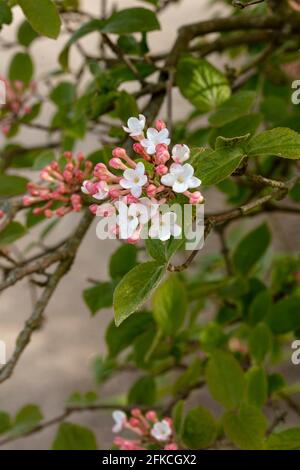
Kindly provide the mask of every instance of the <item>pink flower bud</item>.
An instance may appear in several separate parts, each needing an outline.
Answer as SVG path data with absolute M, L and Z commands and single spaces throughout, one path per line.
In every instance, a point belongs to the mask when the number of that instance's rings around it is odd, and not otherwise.
M 157 420 L 157 413 L 154 411 L 148 411 L 146 414 L 146 418 L 150 421 L 155 423 Z
M 147 194 L 147 196 L 151 198 L 156 196 L 157 188 L 154 184 L 150 184 L 147 188 L 146 190 Z
M 128 204 L 137 203 L 139 203 L 139 199 L 135 198 L 132 194 L 127 194 L 129 195 L 125 196 L 126 200 L 124 202 Z
M 31 197 L 27 196 L 24 196 L 23 199 L 23 205 L 27 207 L 31 205 L 33 201 Z
M 63 156 L 67 159 L 71 159 L 73 157 L 73 153 L 71 151 L 68 151 L 64 152 Z
M 96 178 L 103 179 L 107 178 L 109 176 L 108 174 L 108 170 L 105 164 L 103 163 L 99 163 L 95 166 L 93 174 Z
M 111 187 L 109 191 L 109 196 L 114 199 L 118 199 L 121 195 L 121 189 L 116 187 Z
M 111 167 L 118 170 L 125 170 L 127 168 L 123 163 L 120 158 L 112 158 L 109 162 L 110 167 Z
M 160 175 L 161 176 L 162 176 L 168 173 L 168 167 L 164 165 L 160 164 L 162 165 L 158 165 L 155 170 L 156 174 Z
M 165 165 L 168 160 L 170 159 L 170 155 L 168 151 L 167 146 L 164 144 L 158 144 L 156 148 L 156 154 L 155 161 L 157 165 Z
M 64 171 L 63 174 L 63 176 L 66 181 L 67 183 L 68 181 L 68 183 L 72 181 L 73 177 L 73 176 L 72 172 L 68 171 Z
M 80 163 L 81 162 L 85 160 L 85 156 L 83 152 L 79 152 L 77 155 L 77 159 Z
M 56 215 L 59 217 L 64 217 L 66 214 L 66 209 L 65 207 L 61 207 L 56 210 Z
M 178 447 L 176 443 L 171 443 L 167 445 L 164 448 L 164 450 L 170 450 L 170 451 L 174 450 L 174 451 L 178 450 Z
M 99 207 L 97 204 L 93 204 L 89 206 L 89 209 L 92 214 L 95 215 L 97 214 L 97 211 Z
M 45 217 L 48 218 L 52 218 L 53 214 L 53 211 L 49 209 L 46 209 L 44 212 Z
M 204 196 L 203 198 L 202 194 L 198 191 L 195 192 L 190 194 L 189 201 L 189 203 L 194 205 L 197 204 L 201 204 L 204 200 Z
M 141 410 L 139 408 L 136 408 L 132 409 L 131 413 L 133 417 L 139 418 L 142 414 Z
M 126 151 L 124 148 L 118 147 L 114 149 L 112 153 L 113 157 L 118 158 L 123 158 L 127 156 Z
M 5 212 L 2 210 L 0 210 L 0 219 L 1 219 L 5 216 Z
M 140 421 L 136 418 L 130 418 L 129 421 L 130 426 L 138 428 L 140 427 Z
M 72 172 L 74 169 L 74 164 L 72 162 L 68 162 L 65 167 L 65 171 Z
M 161 120 L 157 120 L 155 124 L 157 130 L 160 131 L 165 128 L 166 128 L 166 124 L 165 122 Z
M 59 170 L 59 165 L 57 161 L 52 161 L 50 165 L 52 170 L 57 171 Z
M 42 214 L 43 213 L 43 209 L 41 208 L 36 208 L 33 210 L 33 214 L 36 216 L 38 216 Z

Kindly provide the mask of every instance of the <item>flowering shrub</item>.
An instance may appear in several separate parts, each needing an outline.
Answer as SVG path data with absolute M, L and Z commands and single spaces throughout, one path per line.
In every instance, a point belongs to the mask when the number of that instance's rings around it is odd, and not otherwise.
M 4 50 L 8 53 L 8 67 L 0 69 L 6 100 L 1 95 L 0 120 L 1 135 L 0 152 L 0 292 L 11 290 L 23 280 L 30 281 L 33 306 L 21 331 L 17 334 L 16 346 L 0 369 L 0 386 L 18 373 L 20 357 L 27 352 L 40 329 L 46 335 L 47 325 L 43 320 L 57 287 L 71 269 L 80 269 L 83 301 L 97 328 L 97 314 L 104 309 L 110 321 L 102 336 L 106 347 L 96 348 L 92 365 L 94 388 L 88 391 L 85 383 L 68 398 L 60 414 L 46 418 L 32 395 L 29 405 L 23 388 L 16 415 L 0 410 L 0 447 L 26 436 L 29 444 L 32 435 L 52 426 L 55 438 L 48 448 L 78 450 L 99 449 L 104 426 L 100 416 L 108 412 L 114 430 L 109 436 L 111 448 L 125 450 L 164 450 L 207 449 L 300 450 L 300 415 L 298 369 L 300 354 L 300 268 L 298 231 L 300 193 L 299 166 L 300 149 L 299 66 L 299 0 L 214 0 L 217 13 L 206 21 L 201 20 L 201 1 L 193 18 L 189 11 L 168 51 L 162 36 L 168 11 L 180 2 L 184 11 L 185 0 L 140 0 L 131 7 L 114 9 L 113 2 L 102 2 L 101 20 L 93 2 L 74 0 L 0 0 L 1 58 Z M 107 279 L 93 278 L 76 261 L 78 251 L 89 229 L 99 247 L 91 253 L 97 267 L 101 264 L 102 254 L 115 245 L 115 251 L 110 255 Z M 190 209 L 192 229 L 203 230 L 204 246 L 189 250 L 184 228 L 173 206 Z M 112 221 L 107 230 L 115 242 L 96 239 L 99 225 Z M 97 413 L 92 428 L 82 424 L 81 416 L 91 416 L 85 412 Z M 161 49 L 156 53 L 148 39 L 155 30 Z M 54 243 L 53 229 L 59 225 L 66 235 Z M 102 47 L 94 47 L 87 36 L 92 32 Z M 36 56 L 41 46 L 43 53 L 43 74 Z M 78 289 L 74 289 L 75 308 L 81 309 Z M 37 380 L 34 362 L 28 374 L 29 380 Z M 47 57 L 47 47 L 55 48 L 55 60 Z M 205 215 L 200 228 L 197 215 L 205 206 Z M 62 323 L 61 348 L 67 348 Z M 65 349 L 57 352 L 64 362 Z M 102 386 L 114 379 L 108 388 Z

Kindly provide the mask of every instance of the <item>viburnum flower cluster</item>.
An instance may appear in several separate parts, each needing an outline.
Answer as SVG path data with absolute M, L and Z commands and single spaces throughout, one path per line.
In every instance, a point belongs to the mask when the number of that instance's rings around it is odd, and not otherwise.
M 112 429 L 114 433 L 119 433 L 124 430 L 129 430 L 135 434 L 135 439 L 127 439 L 117 436 L 114 440 L 114 445 L 120 450 L 146 450 L 151 448 L 169 450 L 178 450 L 178 446 L 174 441 L 174 435 L 173 426 L 171 418 L 167 417 L 160 421 L 155 411 L 149 411 L 144 415 L 140 409 L 136 408 L 132 410 L 129 419 L 123 411 L 117 410 L 113 412 L 113 418 L 115 423 Z
M 63 156 L 63 162 L 54 161 L 43 169 L 40 173 L 40 182 L 36 183 L 32 182 L 28 183 L 28 189 L 29 195 L 24 196 L 23 201 L 24 206 L 39 205 L 32 210 L 35 215 L 43 215 L 49 219 L 54 215 L 62 217 L 73 211 L 78 212 L 82 209 L 83 203 L 83 196 L 81 192 L 81 187 L 85 179 L 91 175 L 93 165 L 82 153 L 78 153 L 75 157 L 72 152 L 65 152 Z
M 0 113 L 0 126 L 1 132 L 5 135 L 9 134 L 11 128 L 15 121 L 31 113 L 32 109 L 32 99 L 36 90 L 36 85 L 33 81 L 27 86 L 21 81 L 10 81 L 0 76 L 0 81 L 4 84 L 5 94 L 5 104 L 1 106 Z
M 165 241 L 174 236 L 180 236 L 182 229 L 177 222 L 177 214 L 172 211 L 161 213 L 159 207 L 175 200 L 178 194 L 185 195 L 187 203 L 195 205 L 203 203 L 204 199 L 201 193 L 197 190 L 201 184 L 201 180 L 194 175 L 194 168 L 188 161 L 190 157 L 190 149 L 185 145 L 176 145 L 170 150 L 170 143 L 169 132 L 164 122 L 160 120 L 156 122 L 156 127 L 148 129 L 145 136 L 146 118 L 139 114 L 139 118 L 131 117 L 128 121 L 127 126 L 123 128 L 135 142 L 132 147 L 136 157 L 131 157 L 124 148 L 119 147 L 113 150 L 112 158 L 109 162 L 110 170 L 104 163 L 100 163 L 95 166 L 92 180 L 87 180 L 83 183 L 82 192 L 94 199 L 95 203 L 90 206 L 92 212 L 103 217 L 109 217 L 115 213 L 117 214 L 117 220 L 115 232 L 130 243 L 135 243 L 139 241 L 144 227 L 150 225 L 148 236 Z M 120 216 L 120 211 L 125 205 L 128 209 L 126 220 Z M 99 210 L 99 203 L 103 204 Z

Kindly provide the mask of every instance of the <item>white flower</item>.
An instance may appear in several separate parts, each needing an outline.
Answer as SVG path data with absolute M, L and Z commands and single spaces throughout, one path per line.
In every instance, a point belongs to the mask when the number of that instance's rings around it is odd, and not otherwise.
M 163 420 L 163 421 L 155 423 L 151 431 L 151 435 L 158 441 L 162 441 L 163 442 L 168 441 L 170 437 L 172 434 L 172 430 L 167 420 Z
M 172 158 L 175 162 L 176 163 L 182 163 L 189 159 L 190 155 L 190 150 L 188 146 L 186 145 L 182 145 L 178 144 L 173 147 L 172 154 Z
M 144 115 L 143 117 L 140 113 L 139 118 L 133 117 L 129 118 L 127 124 L 128 127 L 123 126 L 124 131 L 130 134 L 131 137 L 137 137 L 143 135 L 144 127 L 145 127 L 146 119 Z
M 103 200 L 107 198 L 109 193 L 109 186 L 106 181 L 101 181 L 96 185 L 97 187 L 97 191 L 93 196 L 94 199 L 99 200 Z
M 115 205 L 118 210 L 117 224 L 119 225 L 120 239 L 126 239 L 131 238 L 137 230 L 140 231 L 145 224 L 147 224 L 153 214 L 152 209 L 151 200 L 147 198 L 142 198 L 139 203 L 133 203 L 128 206 L 122 201 L 118 201 Z
M 161 183 L 167 186 L 172 187 L 173 191 L 177 193 L 183 193 L 189 189 L 198 188 L 201 184 L 201 180 L 194 176 L 194 168 L 189 164 L 182 165 L 178 164 L 172 164 L 170 168 L 170 172 L 161 178 Z
M 127 416 L 126 415 L 123 411 L 117 410 L 115 410 L 112 414 L 113 419 L 115 423 L 115 424 L 112 429 L 113 432 L 115 433 L 119 433 L 123 429 L 125 424 L 127 420 Z
M 121 186 L 126 189 L 130 189 L 131 194 L 135 197 L 138 198 L 142 195 L 142 187 L 146 184 L 148 180 L 145 174 L 145 168 L 143 163 L 139 162 L 135 169 L 128 169 L 124 171 L 123 177 L 120 181 Z
M 149 233 L 150 238 L 159 239 L 162 241 L 166 241 L 170 239 L 172 235 L 176 237 L 180 236 L 182 231 L 181 227 L 176 223 L 177 218 L 177 214 L 173 212 L 168 212 L 164 214 L 158 213 L 152 218 L 152 223 L 150 228 Z
M 147 139 L 143 139 L 141 142 L 142 146 L 147 149 L 148 154 L 151 155 L 155 154 L 156 148 L 156 146 L 162 144 L 169 145 L 170 143 L 169 133 L 168 129 L 165 128 L 160 131 L 159 131 L 154 128 L 149 128 L 147 132 Z

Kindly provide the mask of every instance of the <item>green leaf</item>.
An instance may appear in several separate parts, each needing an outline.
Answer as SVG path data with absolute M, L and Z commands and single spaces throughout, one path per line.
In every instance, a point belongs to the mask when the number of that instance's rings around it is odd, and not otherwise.
M 266 446 L 267 450 L 300 450 L 300 428 L 291 428 L 278 433 L 274 433 L 270 435 L 267 441 L 267 445 Z
M 115 280 L 120 280 L 124 276 L 132 269 L 136 266 L 137 262 L 137 249 L 135 246 L 127 244 L 120 247 L 111 257 L 109 266 L 109 270 L 111 278 Z
M 97 313 L 102 309 L 111 307 L 113 303 L 113 295 L 115 284 L 108 282 L 100 282 L 94 286 L 83 291 L 83 297 L 87 306 L 90 310 L 93 316 Z
M 11 24 L 13 18 L 11 9 L 10 9 L 5 0 L 0 0 L 0 26 L 4 24 Z
M 248 156 L 265 155 L 274 155 L 285 158 L 294 159 L 298 159 L 300 156 L 300 134 L 288 128 L 276 128 L 264 132 L 252 138 L 249 142 L 247 149 Z
M 195 170 L 196 176 L 200 178 L 204 186 L 209 186 L 214 185 L 222 181 L 231 175 L 239 166 L 245 155 L 243 149 L 239 147 L 235 147 L 231 148 L 222 148 L 215 150 L 211 150 L 193 149 L 191 156 Z
M 76 424 L 70 423 L 65 422 L 60 425 L 54 441 L 52 447 L 53 450 L 97 450 L 97 444 L 95 436 L 93 432 L 89 429 L 85 427 Z
M 74 104 L 76 97 L 76 90 L 74 84 L 66 81 L 63 81 L 53 88 L 50 94 L 50 99 L 55 103 L 58 108 L 63 107 L 69 108 L 70 106 L 74 105 Z
M 27 85 L 28 85 L 32 78 L 33 77 L 34 69 L 33 63 L 31 57 L 26 53 L 19 53 L 14 56 L 10 65 L 9 72 L 9 79 L 12 81 L 20 81 Z
M 267 400 L 268 396 L 268 381 L 264 369 L 260 367 L 254 367 L 247 371 L 246 375 L 247 387 L 247 402 L 252 405 L 256 406 L 260 408 L 264 405 Z
M 268 316 L 272 305 L 272 296 L 268 290 L 263 290 L 257 294 L 251 303 L 249 309 L 249 323 L 254 326 Z
M 136 116 L 140 113 L 139 112 L 138 106 L 136 100 L 133 95 L 130 94 L 125 91 L 121 91 L 119 96 L 116 102 L 116 113 L 123 123 L 127 123 L 128 119 L 132 116 Z
M 163 264 L 167 261 L 166 254 L 166 246 L 161 240 L 157 239 L 150 239 L 150 238 L 145 241 L 146 248 L 149 255 L 155 260 Z
M 205 407 L 199 406 L 191 410 L 187 414 L 183 426 L 182 439 L 185 445 L 190 449 L 203 449 L 208 447 L 215 441 L 217 434 L 217 426 L 215 421 L 211 413 Z
M 6 175 L 2 174 L 1 176 L 0 174 L 0 197 L 10 197 L 19 195 L 23 194 L 27 191 L 27 187 L 28 181 L 26 178 L 14 175 Z
M 114 293 L 114 298 L 115 322 L 118 327 L 123 321 L 140 308 L 150 296 L 161 280 L 165 273 L 165 267 L 155 262 L 149 262 L 139 265 L 129 272 L 125 276 L 118 285 Z
M 20 26 L 18 30 L 17 35 L 18 42 L 22 45 L 26 47 L 29 47 L 32 42 L 38 37 L 38 35 L 34 29 L 31 26 L 29 22 L 25 20 Z
M 53 1 L 49 0 L 39 0 L 38 2 L 35 0 L 17 0 L 19 5 L 22 9 L 24 14 L 34 30 L 41 35 L 46 36 L 53 39 L 57 38 L 60 32 L 61 23 L 59 15 L 56 7 Z
M 160 329 L 167 335 L 174 335 L 181 327 L 184 321 L 188 306 L 187 299 L 187 294 L 185 286 L 183 284 L 176 276 L 172 275 L 165 282 L 161 284 L 155 292 L 152 299 L 153 315 Z
M 268 227 L 266 223 L 264 223 L 246 235 L 239 244 L 235 250 L 233 256 L 233 262 L 236 269 L 240 274 L 245 275 L 249 274 L 256 264 L 264 255 L 270 243 L 271 239 L 271 234 Z
M 180 399 L 172 409 L 172 415 L 173 427 L 175 431 L 176 435 L 180 440 L 182 432 L 183 427 L 184 419 L 183 413 L 184 414 L 185 401 Z
M 145 332 L 149 330 L 153 324 L 152 316 L 148 313 L 144 312 L 143 313 L 137 314 L 131 316 L 127 319 L 118 327 L 116 327 L 115 323 L 111 322 L 106 332 L 106 341 L 109 351 L 110 357 L 115 357 L 121 352 L 125 349 L 133 344 L 134 340 Z
M 180 60 L 177 68 L 176 81 L 182 95 L 196 107 L 200 112 L 207 112 L 215 108 L 223 103 L 230 97 L 231 91 L 229 84 L 225 76 L 217 69 L 207 61 L 203 59 L 199 59 L 189 56 Z
M 187 369 L 179 376 L 174 384 L 173 389 L 173 394 L 176 395 L 184 394 L 188 391 L 194 386 L 199 383 L 200 380 L 203 375 L 203 367 L 202 362 L 199 358 L 195 358 L 189 365 Z
M 270 313 L 268 318 L 269 324 L 272 330 L 276 334 L 283 334 L 300 328 L 300 297 L 295 295 L 283 299 L 277 302 L 273 307 Z
M 262 363 L 267 355 L 270 351 L 272 347 L 272 334 L 269 327 L 264 323 L 258 323 L 252 331 L 249 338 L 249 347 L 251 356 L 255 359 L 258 364 Z
M 25 227 L 21 224 L 17 222 L 14 221 L 9 224 L 1 231 L 0 232 L 0 247 L 6 246 L 13 243 L 14 242 L 25 235 L 27 231 Z
M 226 138 L 233 138 L 237 136 L 242 136 L 248 134 L 251 136 L 255 134 L 263 119 L 262 114 L 258 113 L 252 113 L 241 117 L 235 120 L 228 123 L 221 127 L 211 129 L 209 136 L 209 142 L 212 147 L 214 147 L 215 141 L 218 136 L 222 136 Z
M 160 25 L 156 16 L 155 13 L 150 10 L 143 8 L 129 8 L 113 13 L 105 22 L 102 28 L 102 32 L 106 33 L 121 34 L 130 34 L 138 32 L 148 32 L 160 29 Z
M 69 69 L 69 54 L 71 46 L 77 42 L 77 41 L 85 36 L 97 31 L 100 32 L 103 25 L 103 20 L 99 20 L 95 19 L 90 21 L 86 23 L 76 30 L 67 42 L 59 56 L 59 62 L 64 69 Z
M 214 399 L 222 404 L 226 408 L 231 409 L 240 405 L 243 399 L 245 390 L 245 381 L 243 372 L 238 362 L 233 355 L 227 352 L 219 350 L 214 352 L 211 357 L 206 368 L 206 378 L 209 389 Z
M 9 414 L 3 411 L 0 411 L 0 435 L 5 433 L 9 431 L 11 427 L 11 419 Z M 1 11 L 1 7 L 0 5 L 0 9 Z
M 232 96 L 219 107 L 217 111 L 210 116 L 209 121 L 211 125 L 215 127 L 219 127 L 227 124 L 249 113 L 254 104 L 255 100 L 257 96 L 257 93 L 252 91 L 240 91 L 240 92 Z
M 224 429 L 227 436 L 238 448 L 245 450 L 258 450 L 263 448 L 263 441 L 267 426 L 266 418 L 256 406 L 246 404 L 242 404 L 241 408 L 236 411 L 226 412 L 223 418 Z
M 128 395 L 128 403 L 131 405 L 139 405 L 150 406 L 154 404 L 156 399 L 156 387 L 155 380 L 151 376 L 146 376 L 137 380 L 131 388 Z
M 39 407 L 35 405 L 25 405 L 17 414 L 13 426 L 9 432 L 9 436 L 18 436 L 28 432 L 35 427 L 42 421 L 43 417 Z
M 37 158 L 36 159 L 33 166 L 33 171 L 40 171 L 52 162 L 55 161 L 55 154 L 53 151 L 49 150 L 44 150 L 46 151 L 41 152 Z

